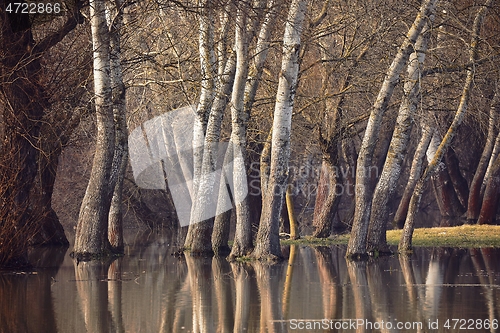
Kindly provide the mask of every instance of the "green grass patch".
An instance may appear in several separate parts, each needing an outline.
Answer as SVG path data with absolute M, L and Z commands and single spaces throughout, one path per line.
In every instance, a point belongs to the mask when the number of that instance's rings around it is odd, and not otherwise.
M 500 226 L 482 225 L 462 225 L 464 226 L 450 227 L 420 228 L 415 229 L 413 236 L 413 246 L 420 247 L 446 247 L 469 248 L 494 247 L 500 248 Z M 343 244 L 347 244 L 349 238 L 349 234 L 337 235 L 324 239 L 320 239 L 307 236 L 297 240 L 282 240 L 281 243 L 285 245 L 294 244 L 298 244 L 314 246 L 322 246 Z M 387 240 L 390 245 L 398 245 L 402 230 L 391 230 L 387 232 Z

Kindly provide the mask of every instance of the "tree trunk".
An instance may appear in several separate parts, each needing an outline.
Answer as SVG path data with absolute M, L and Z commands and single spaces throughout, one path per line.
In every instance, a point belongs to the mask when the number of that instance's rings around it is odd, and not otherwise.
M 122 253 L 124 249 L 123 238 L 123 221 L 122 202 L 123 182 L 128 160 L 128 133 L 126 117 L 126 111 L 125 86 L 123 80 L 123 76 L 121 62 L 121 29 L 123 22 L 123 8 L 124 0 L 115 0 L 114 5 L 111 5 L 110 12 L 113 16 L 113 20 L 108 22 L 110 29 L 110 70 L 113 110 L 114 120 L 115 138 L 114 153 L 110 178 L 110 190 L 113 191 L 111 204 L 109 213 L 108 238 L 115 252 Z
M 451 146 L 447 151 L 445 155 L 445 159 L 449 176 L 452 183 L 453 187 L 462 209 L 460 215 L 466 211 L 467 207 L 467 201 L 469 190 L 467 180 L 463 176 L 460 170 L 460 164 L 457 156 L 454 149 Z
M 355 196 L 355 212 L 353 224 L 346 255 L 349 258 L 365 257 L 367 252 L 367 237 L 371 208 L 372 199 L 371 182 L 369 171 L 372 166 L 372 159 L 382 119 L 392 95 L 394 88 L 399 80 L 399 76 L 409 57 L 413 49 L 413 46 L 429 18 L 432 14 L 437 0 L 425 0 L 421 6 L 420 10 L 404 41 L 398 51 L 388 71 L 376 101 L 373 106 L 359 153 L 357 165 Z
M 325 238 L 330 237 L 335 212 L 339 204 L 342 193 L 339 193 L 337 188 L 341 182 L 341 176 L 339 171 L 335 170 L 338 163 L 338 157 L 335 162 L 331 159 L 332 157 L 328 155 L 323 157 L 317 191 L 316 199 L 313 216 L 313 225 L 315 229 L 312 237 Z
M 196 111 L 198 121 L 195 121 L 193 132 L 193 163 L 194 167 L 193 176 L 193 187 L 192 208 L 194 209 L 196 205 L 196 195 L 202 167 L 204 148 L 205 135 L 207 130 L 208 120 L 215 95 L 215 77 L 217 73 L 214 40 L 214 24 L 215 26 L 212 4 L 212 0 L 205 0 L 200 3 L 201 13 L 199 16 L 199 48 L 201 76 L 201 88 L 199 102 Z M 194 233 L 194 224 L 190 222 L 186 236 L 184 248 L 188 250 L 192 247 Z M 208 220 L 208 224 L 209 231 L 213 228 Z
M 58 143 L 56 149 L 48 148 L 49 144 L 44 145 L 42 142 L 42 150 L 46 154 L 41 154 L 39 158 L 38 175 L 31 193 L 30 201 L 32 206 L 31 211 L 31 223 L 36 223 L 40 224 L 40 229 L 33 237 L 30 241 L 30 245 L 43 245 L 41 246 L 54 245 L 69 246 L 69 242 L 67 239 L 62 226 L 56 213 L 52 207 L 52 196 L 55 183 L 59 157 L 61 153 L 61 147 Z
M 87 259 L 109 255 L 112 249 L 108 237 L 108 217 L 113 191 L 109 186 L 114 152 L 115 136 L 111 90 L 111 84 L 109 76 L 110 70 L 110 54 L 109 49 L 110 43 L 108 26 L 106 20 L 106 11 L 105 0 L 90 0 L 90 9 L 91 25 L 94 55 L 94 86 L 97 130 L 96 145 L 91 174 L 87 188 L 81 207 L 76 231 L 73 255 L 81 259 Z
M 500 190 L 500 159 L 498 156 L 497 159 L 492 165 L 491 174 L 486 187 L 478 220 L 478 224 L 495 224 L 496 213 L 498 209 L 499 196 Z
M 422 173 L 423 166 L 425 155 L 433 135 L 434 130 L 425 124 L 424 123 L 422 130 L 422 134 L 413 157 L 412 165 L 411 165 L 409 178 L 395 215 L 393 224 L 399 228 L 403 228 L 406 218 L 410 202 L 410 200 L 417 182 Z
M 221 147 L 219 145 L 221 126 L 223 117 L 234 80 L 236 66 L 234 56 L 231 56 L 226 64 L 225 73 L 220 79 L 217 85 L 217 93 L 209 111 L 204 141 L 203 146 L 196 146 L 195 151 L 199 151 L 194 155 L 195 166 L 193 183 L 195 196 L 192 200 L 191 220 L 184 248 L 195 254 L 210 253 L 214 252 L 210 241 L 213 232 L 214 218 L 216 216 L 219 185 L 218 181 L 224 181 L 222 177 L 218 177 L 215 172 L 218 168 L 217 156 Z M 209 50 L 204 49 L 210 46 L 213 41 L 209 41 L 209 45 L 200 45 L 200 52 L 205 52 L 213 53 Z M 211 15 L 208 11 L 208 19 L 204 17 L 200 19 L 200 26 L 203 27 L 202 22 L 206 20 L 211 21 Z M 200 43 L 208 43 L 200 29 Z M 212 23 L 203 29 L 213 29 Z M 198 109 L 198 119 L 202 116 Z M 197 166 L 201 157 L 201 166 Z
M 2 111 L 3 131 L 1 150 L 2 162 L 0 170 L 0 233 L 0 265 L 18 263 L 22 265 L 27 263 L 27 247 L 30 238 L 39 230 L 39 226 L 29 222 L 29 196 L 38 168 L 37 162 L 39 154 L 38 139 L 40 131 L 40 122 L 45 110 L 50 106 L 49 99 L 42 84 L 43 80 L 42 76 L 41 55 L 33 52 L 35 44 L 29 22 L 14 22 L 10 16 L 6 14 L 5 8 L 1 8 L 0 18 L 1 22 L 2 55 L 1 62 L 1 89 L 5 103 Z M 20 17 L 28 20 L 27 15 L 15 14 Z M 2 7 L 6 6 L 6 2 L 2 2 Z
M 488 164 L 493 151 L 497 129 L 496 130 L 498 116 L 496 115 L 500 110 L 500 85 L 497 81 L 495 88 L 495 93 L 490 106 L 489 114 L 488 131 L 485 145 L 473 179 L 470 186 L 470 191 L 468 199 L 467 216 L 467 220 L 471 223 L 476 222 L 479 216 L 482 201 L 481 192 L 481 188 Z
M 233 149 L 233 167 L 232 182 L 234 191 L 233 196 L 235 205 L 236 219 L 236 228 L 233 246 L 230 254 L 230 258 L 240 257 L 249 254 L 253 248 L 249 207 L 249 203 L 247 183 L 246 148 L 246 137 L 248 125 L 249 114 L 245 112 L 245 87 L 248 71 L 248 36 L 245 31 L 247 22 L 246 15 L 246 8 L 239 8 L 237 14 L 236 23 L 235 46 L 237 59 L 236 72 L 231 101 L 231 115 L 232 121 L 231 144 L 229 149 Z M 246 2 L 240 1 L 238 5 L 243 6 Z
M 285 29 L 283 44 L 283 53 L 281 73 L 279 79 L 274 116 L 272 136 L 271 155 L 271 165 L 268 184 L 263 189 L 263 209 L 256 241 L 256 245 L 252 257 L 263 260 L 274 260 L 282 257 L 279 240 L 279 223 L 287 182 L 288 161 L 290 154 L 291 119 L 295 94 L 298 83 L 300 40 L 301 31 L 306 9 L 306 0 L 293 0 L 290 7 L 287 23 Z
M 441 161 L 435 171 L 431 176 L 432 185 L 436 200 L 438 206 L 442 217 L 456 217 L 464 212 L 456 193 L 451 180 L 446 163 Z M 428 162 L 430 164 L 439 147 L 441 141 L 441 137 L 438 133 L 436 128 L 426 153 Z
M 368 239 L 368 252 L 377 253 L 391 253 L 386 240 L 386 235 L 387 223 L 389 219 L 389 203 L 393 196 L 394 191 L 400 176 L 402 166 L 407 150 L 414 118 L 420 95 L 420 72 L 425 60 L 425 55 L 430 34 L 428 25 L 432 23 L 433 14 L 431 20 L 423 29 L 421 33 L 418 37 L 415 44 L 415 51 L 410 55 L 407 70 L 407 75 L 404 85 L 404 95 L 401 102 L 396 124 L 380 178 L 375 189 L 372 202 L 372 209 L 369 228 Z
M 421 178 L 418 181 L 414 192 L 410 201 L 409 211 L 406 219 L 405 224 L 398 247 L 399 252 L 410 252 L 412 249 L 412 237 L 415 226 L 415 220 L 425 183 L 430 176 L 435 172 L 452 141 L 466 113 L 471 90 L 473 86 L 474 76 L 475 73 L 473 69 L 468 69 L 466 78 L 459 105 L 454 118 L 447 132 L 432 159 Z M 492 0 L 487 0 L 484 6 L 478 12 L 474 20 L 472 31 L 472 38 L 469 52 L 470 56 L 470 60 L 473 64 L 477 59 L 477 51 L 479 40 L 479 33 L 487 8 L 491 6 Z

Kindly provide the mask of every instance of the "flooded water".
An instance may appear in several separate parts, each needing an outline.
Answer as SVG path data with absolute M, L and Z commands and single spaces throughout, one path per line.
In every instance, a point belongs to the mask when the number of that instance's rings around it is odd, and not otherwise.
M 0 273 L 0 332 L 48 332 L 90 332 L 94 333 L 129 332 L 366 332 L 498 332 L 500 313 L 500 282 L 499 251 L 491 249 L 464 250 L 456 249 L 418 249 L 411 258 L 388 257 L 361 263 L 346 262 L 344 247 L 328 247 L 314 248 L 299 246 L 282 248 L 289 259 L 280 264 L 271 266 L 259 263 L 231 263 L 219 258 L 177 258 L 169 254 L 174 250 L 168 237 L 155 236 L 138 240 L 126 249 L 127 255 L 112 262 L 105 263 L 89 262 L 75 263 L 66 251 L 53 252 L 35 251 L 31 257 L 41 268 L 31 274 Z

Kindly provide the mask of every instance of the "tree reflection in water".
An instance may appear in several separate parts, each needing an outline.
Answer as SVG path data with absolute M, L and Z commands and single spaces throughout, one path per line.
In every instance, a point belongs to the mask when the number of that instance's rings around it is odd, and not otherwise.
M 423 322 L 425 332 L 428 321 L 438 319 L 443 324 L 447 318 L 486 319 L 492 320 L 500 318 L 498 302 L 500 271 L 498 260 L 499 250 L 491 249 L 460 250 L 456 249 L 417 250 L 412 257 L 388 257 L 366 262 L 345 262 L 345 249 L 341 247 L 312 248 L 301 246 L 290 249 L 290 260 L 276 265 L 269 265 L 259 262 L 241 263 L 229 263 L 223 258 L 174 257 L 166 254 L 172 252 L 169 239 L 156 238 L 143 247 L 128 248 L 127 256 L 108 262 L 74 262 L 62 253 L 44 258 L 40 251 L 36 260 L 42 267 L 33 274 L 16 274 L 12 272 L 0 274 L 0 332 L 208 332 L 292 332 L 292 321 L 305 320 L 350 320 L 360 319 L 373 322 Z M 357 332 L 379 331 L 358 325 Z M 306 330 L 319 333 L 325 330 Z

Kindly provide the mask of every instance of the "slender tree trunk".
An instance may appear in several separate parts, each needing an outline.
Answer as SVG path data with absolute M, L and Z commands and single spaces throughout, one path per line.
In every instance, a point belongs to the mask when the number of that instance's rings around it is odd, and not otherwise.
M 200 179 L 203 160 L 205 136 L 209 119 L 210 112 L 215 95 L 215 77 L 217 72 L 216 65 L 214 38 L 214 26 L 215 26 L 212 0 L 205 0 L 200 3 L 201 13 L 199 16 L 199 45 L 201 76 L 201 89 L 199 101 L 196 111 L 198 121 L 195 121 L 193 132 L 193 163 L 194 167 L 193 176 L 193 184 L 192 211 L 196 208 L 198 182 Z M 195 227 L 191 220 L 187 233 L 184 247 L 189 250 L 192 246 Z M 206 237 L 210 234 L 212 230 L 211 222 L 208 222 L 202 225 L 205 229 Z M 198 228 L 198 234 L 202 230 Z M 190 217 L 194 216 L 192 212 Z
M 496 130 L 497 124 L 498 114 L 500 110 L 500 85 L 497 81 L 495 88 L 495 93 L 490 105 L 488 127 L 488 131 L 485 145 L 473 179 L 471 183 L 469 196 L 468 199 L 467 219 L 470 223 L 477 221 L 481 208 L 482 199 L 481 195 L 481 188 L 488 164 L 493 151 L 497 129 Z
M 455 217 L 464 212 L 456 193 L 451 180 L 446 163 L 444 161 L 440 161 L 436 171 L 431 176 L 432 185 L 441 216 L 446 217 Z M 427 151 L 427 158 L 428 162 L 430 164 L 437 151 L 442 140 L 436 129 L 434 133 Z
M 273 125 L 271 152 L 271 165 L 268 184 L 263 188 L 264 198 L 262 215 L 256 241 L 256 245 L 252 257 L 263 260 L 274 260 L 282 257 L 279 240 L 279 223 L 287 182 L 288 161 L 290 154 L 290 143 L 291 119 L 295 94 L 298 83 L 300 40 L 301 31 L 306 9 L 306 0 L 293 0 L 290 6 L 288 18 L 284 33 L 282 66 L 278 86 Z
M 467 207 L 467 201 L 469 190 L 467 180 L 463 176 L 460 170 L 460 165 L 458 157 L 456 154 L 454 149 L 451 146 L 447 151 L 445 155 L 445 159 L 448 171 L 449 176 L 451 180 L 453 187 L 462 209 L 460 215 L 466 211 Z
M 367 235 L 371 209 L 372 195 L 372 189 L 369 171 L 372 164 L 372 159 L 382 119 L 392 95 L 394 88 L 399 80 L 399 76 L 409 57 L 413 49 L 413 46 L 429 18 L 433 13 L 437 0 L 425 0 L 421 6 L 420 10 L 413 24 L 409 30 L 404 41 L 398 51 L 388 71 L 376 101 L 373 106 L 359 153 L 357 165 L 355 196 L 355 212 L 352 230 L 347 250 L 346 256 L 350 258 L 365 257 L 367 250 Z
M 429 164 L 421 178 L 418 181 L 411 199 L 409 209 L 399 244 L 397 249 L 401 252 L 408 252 L 412 250 L 412 237 L 415 226 L 415 220 L 425 183 L 430 176 L 436 171 L 445 153 L 457 131 L 466 113 L 471 90 L 473 86 L 474 74 L 474 69 L 468 69 L 467 74 L 460 102 L 454 118 L 445 136 L 441 142 L 432 160 Z M 480 29 L 487 9 L 491 6 L 492 0 L 486 0 L 485 4 L 478 12 L 474 20 L 472 31 L 472 38 L 469 52 L 470 56 L 470 60 L 473 64 L 477 59 L 477 51 L 479 40 Z
M 125 86 L 123 80 L 123 76 L 121 62 L 121 29 L 123 22 L 123 8 L 124 0 L 115 0 L 114 5 L 110 6 L 110 12 L 113 18 L 113 22 L 108 22 L 110 29 L 110 71 L 115 134 L 115 143 L 113 160 L 110 179 L 110 188 L 113 192 L 109 215 L 108 236 L 111 245 L 116 252 L 123 253 L 123 221 L 122 202 L 123 182 L 128 160 L 128 133 L 126 117 L 126 113 Z
M 97 257 L 111 254 L 111 245 L 108 239 L 108 216 L 113 192 L 109 186 L 114 152 L 115 138 L 114 120 L 113 115 L 110 76 L 110 54 L 109 49 L 110 43 L 108 26 L 106 20 L 106 11 L 105 0 L 90 0 L 90 7 L 91 27 L 94 52 L 94 87 L 97 127 L 96 148 L 90 177 L 86 192 L 81 207 L 76 232 L 73 254 L 78 258 Z
M 432 23 L 433 14 L 431 14 L 431 20 L 423 29 L 421 33 L 418 37 L 415 44 L 415 51 L 410 55 L 408 64 L 407 73 L 403 89 L 404 93 L 397 118 L 395 127 L 383 168 L 383 170 L 374 192 L 372 203 L 372 209 L 368 237 L 368 252 L 391 253 L 386 240 L 386 235 L 387 223 L 389 219 L 389 203 L 392 198 L 396 186 L 399 179 L 403 162 L 407 150 L 414 118 L 417 109 L 417 105 L 420 95 L 420 75 L 425 59 L 429 37 L 430 35 L 429 28 Z
M 209 111 L 205 134 L 204 143 L 194 157 L 195 161 L 194 179 L 195 197 L 193 201 L 193 206 L 191 214 L 191 220 L 188 233 L 185 244 L 185 248 L 195 254 L 210 253 L 214 252 L 210 241 L 212 237 L 217 201 L 212 198 L 218 198 L 219 181 L 224 181 L 217 177 L 215 172 L 218 168 L 217 154 L 220 148 L 219 143 L 221 127 L 223 117 L 234 80 L 235 72 L 235 60 L 234 56 L 230 56 L 226 64 L 225 75 L 221 77 L 215 90 L 216 94 Z M 211 53 L 214 51 L 206 50 L 207 47 L 213 47 L 213 36 L 204 36 L 203 29 L 213 29 L 213 23 L 211 18 L 213 14 L 208 8 L 208 19 L 204 17 L 200 18 L 200 44 L 207 43 L 207 38 L 209 38 L 209 45 L 200 45 L 200 52 Z M 207 20 L 211 22 L 206 28 L 202 23 Z M 198 162 L 201 157 L 201 165 L 197 166 Z M 213 72 L 216 66 L 211 66 Z M 201 115 L 199 112 L 198 116 L 200 119 Z
M 409 178 L 394 218 L 394 224 L 399 228 L 403 228 L 406 219 L 411 197 L 417 182 L 422 172 L 425 155 L 433 135 L 434 130 L 430 127 L 424 124 L 422 130 L 422 134 L 413 157 L 413 161 L 410 170 Z
M 494 224 L 498 207 L 500 188 L 500 159 L 498 156 L 497 159 L 492 165 L 491 174 L 486 187 L 478 220 L 478 224 Z
M 247 23 L 245 2 L 240 0 L 239 5 L 243 7 L 238 9 L 236 21 L 235 45 L 237 60 L 235 80 L 232 93 L 231 104 L 231 114 L 232 122 L 231 143 L 229 149 L 233 149 L 233 172 L 232 176 L 234 193 L 233 194 L 235 206 L 236 218 L 236 227 L 234 241 L 230 255 L 230 258 L 240 257 L 249 254 L 253 248 L 249 207 L 249 202 L 247 185 L 246 146 L 246 137 L 248 125 L 249 114 L 245 112 L 245 88 L 248 71 L 248 49 L 249 37 L 245 32 Z

